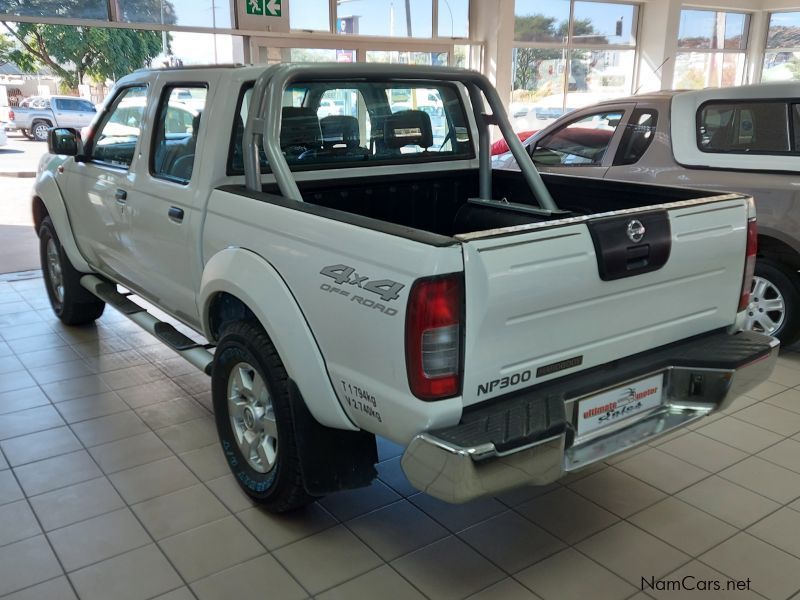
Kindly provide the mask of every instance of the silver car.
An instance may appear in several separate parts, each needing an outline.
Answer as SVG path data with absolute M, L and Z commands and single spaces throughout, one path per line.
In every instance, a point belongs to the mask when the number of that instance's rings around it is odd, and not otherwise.
M 717 89 L 660 92 L 603 102 L 567 114 L 523 142 L 540 172 L 741 192 L 755 196 L 758 213 L 758 254 L 747 326 L 780 338 L 785 345 L 800 337 L 800 177 L 800 83 L 777 83 Z M 519 169 L 512 155 L 507 153 L 493 157 L 493 166 L 498 169 Z

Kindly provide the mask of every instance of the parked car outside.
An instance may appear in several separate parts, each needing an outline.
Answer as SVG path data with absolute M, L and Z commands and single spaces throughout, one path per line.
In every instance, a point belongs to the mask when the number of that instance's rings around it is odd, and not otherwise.
M 28 137 L 40 141 L 46 141 L 48 132 L 51 127 L 66 127 L 79 129 L 89 124 L 93 119 L 96 113 L 95 106 L 87 100 L 81 98 L 66 96 L 54 96 L 45 99 L 31 101 L 28 107 L 18 107 L 9 111 L 9 129 L 18 130 Z
M 695 91 L 665 91 L 602 102 L 574 111 L 532 135 L 524 144 L 537 168 L 542 172 L 723 190 L 752 194 L 757 202 L 759 251 L 748 315 L 748 328 L 778 336 L 785 345 L 800 337 L 800 199 L 796 173 L 800 170 L 800 83 L 775 83 Z M 512 155 L 507 153 L 493 157 L 494 169 L 519 169 Z
M 7 145 L 7 135 L 4 123 L 0 123 L 0 146 L 4 146 Z

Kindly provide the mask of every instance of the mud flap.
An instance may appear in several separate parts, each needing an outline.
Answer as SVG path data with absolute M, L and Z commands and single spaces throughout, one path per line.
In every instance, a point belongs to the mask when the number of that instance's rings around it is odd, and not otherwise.
M 342 490 L 353 489 L 368 486 L 377 476 L 375 465 L 378 461 L 376 440 L 373 434 L 362 431 L 348 431 L 330 428 L 320 424 L 310 412 L 294 381 L 289 380 L 290 401 L 295 435 L 306 491 L 312 495 L 322 495 Z

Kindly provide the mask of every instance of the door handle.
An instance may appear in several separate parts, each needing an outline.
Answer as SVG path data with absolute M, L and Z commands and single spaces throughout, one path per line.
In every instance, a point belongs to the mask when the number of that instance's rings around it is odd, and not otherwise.
M 122 189 L 117 189 L 115 193 L 115 199 L 118 204 L 123 206 L 127 204 L 127 191 Z
M 170 220 L 177 223 L 181 223 L 184 217 L 184 210 L 180 208 L 172 206 L 168 211 L 168 216 Z

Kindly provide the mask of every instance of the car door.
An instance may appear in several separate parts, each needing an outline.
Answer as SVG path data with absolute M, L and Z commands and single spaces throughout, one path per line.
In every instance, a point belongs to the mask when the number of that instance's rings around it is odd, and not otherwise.
M 129 277 L 134 282 L 147 281 L 147 289 L 155 291 L 162 306 L 183 320 L 197 322 L 196 294 L 201 270 L 194 236 L 199 232 L 202 213 L 200 204 L 204 194 L 198 183 L 200 168 L 200 155 L 207 126 L 202 117 L 208 90 L 208 83 L 166 82 L 162 88 L 153 90 L 153 103 L 157 105 L 149 132 L 142 141 L 141 160 L 137 165 L 137 187 L 135 199 L 129 202 L 128 208 L 130 223 L 130 251 L 136 258 Z M 191 93 L 191 102 L 183 100 L 187 93 Z
M 58 125 L 62 127 L 78 128 L 82 127 L 83 107 L 82 100 L 69 98 L 55 98 L 52 103 L 55 118 Z
M 87 144 L 83 156 L 64 162 L 64 173 L 58 179 L 65 189 L 64 197 L 79 247 L 88 261 L 101 271 L 124 281 L 130 280 L 136 260 L 131 254 L 128 203 L 136 192 L 136 164 L 148 89 L 146 84 L 135 84 L 119 89 L 103 115 Z
M 534 138 L 528 146 L 528 151 L 537 168 L 542 172 L 585 176 L 602 178 L 611 164 L 624 127 L 621 126 L 628 118 L 633 107 L 632 103 L 585 110 L 554 127 L 545 130 Z

